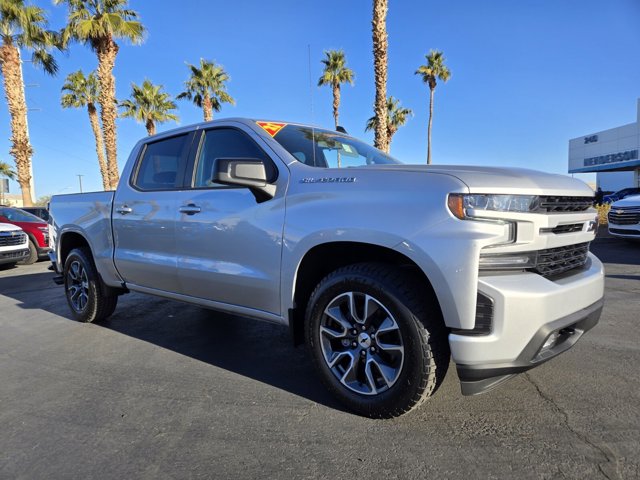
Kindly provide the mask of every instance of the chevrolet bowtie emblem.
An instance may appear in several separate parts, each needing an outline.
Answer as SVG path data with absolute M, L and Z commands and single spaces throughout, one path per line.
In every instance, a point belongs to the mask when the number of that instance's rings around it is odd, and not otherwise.
M 624 212 L 624 210 L 616 210 L 616 213 L 619 214 L 623 214 Z

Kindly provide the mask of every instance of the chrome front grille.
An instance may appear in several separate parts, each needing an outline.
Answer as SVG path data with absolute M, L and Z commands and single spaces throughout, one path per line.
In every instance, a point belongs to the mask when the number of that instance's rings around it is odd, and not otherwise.
M 26 241 L 26 234 L 23 232 L 16 233 L 12 232 L 0 232 L 0 247 L 15 246 L 23 245 Z
M 531 270 L 545 277 L 558 275 L 573 269 L 581 267 L 586 263 L 589 250 L 589 242 L 584 243 L 542 250 L 538 251 L 536 267 Z
M 640 207 L 612 207 L 608 215 L 608 221 L 610 224 L 623 225 L 632 225 L 640 223 Z
M 538 213 L 573 212 L 579 212 L 584 211 L 593 206 L 594 198 L 592 197 L 555 196 L 540 196 L 538 205 L 535 211 Z

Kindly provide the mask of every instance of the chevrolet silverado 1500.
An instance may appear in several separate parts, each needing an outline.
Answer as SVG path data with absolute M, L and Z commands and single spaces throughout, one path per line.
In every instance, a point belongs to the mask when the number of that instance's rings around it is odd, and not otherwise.
M 580 181 L 565 176 L 513 168 L 407 165 L 346 134 L 298 124 L 227 119 L 182 128 L 143 139 L 132 150 L 116 192 L 54 196 L 50 205 L 56 249 L 51 256 L 74 318 L 87 322 L 102 320 L 113 313 L 119 295 L 133 290 L 289 326 L 295 343 L 306 343 L 324 385 L 352 410 L 371 417 L 392 417 L 411 410 L 435 392 L 453 358 L 464 395 L 478 394 L 569 349 L 598 322 L 603 304 L 603 265 L 588 249 L 597 229 L 592 190 Z

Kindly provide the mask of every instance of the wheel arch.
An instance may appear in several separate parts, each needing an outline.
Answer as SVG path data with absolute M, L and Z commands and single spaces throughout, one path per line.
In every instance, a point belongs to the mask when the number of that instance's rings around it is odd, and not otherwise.
M 288 322 L 294 345 L 298 345 L 304 342 L 303 330 L 305 313 L 308 301 L 317 284 L 326 276 L 333 271 L 344 266 L 358 263 L 369 262 L 383 263 L 404 269 L 415 278 L 418 286 L 424 289 L 425 297 L 434 303 L 441 317 L 442 310 L 437 296 L 429 279 L 423 270 L 411 259 L 405 255 L 391 248 L 369 243 L 349 241 L 336 241 L 319 244 L 313 247 L 304 255 L 299 264 L 294 278 L 293 293 L 293 305 L 288 312 Z
M 58 249 L 57 253 L 58 257 L 58 261 L 61 268 L 64 266 L 66 259 L 71 251 L 76 248 L 87 247 L 93 256 L 93 253 L 90 245 L 87 239 L 81 234 L 75 231 L 69 231 L 61 234 L 58 244 Z

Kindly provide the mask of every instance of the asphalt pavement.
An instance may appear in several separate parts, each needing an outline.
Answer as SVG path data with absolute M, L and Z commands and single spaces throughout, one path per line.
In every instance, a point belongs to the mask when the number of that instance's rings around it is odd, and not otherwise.
M 166 300 L 135 294 L 122 296 L 114 316 L 100 324 L 82 324 L 71 320 L 61 287 L 54 284 L 46 262 L 0 272 L 0 479 L 266 478 L 466 478 L 527 478 L 624 479 L 640 478 L 640 246 L 604 236 L 595 241 L 591 248 L 606 264 L 606 302 L 601 322 L 567 353 L 478 397 L 462 397 L 453 364 L 439 392 L 418 410 L 394 420 L 370 420 L 347 412 L 322 388 L 303 347 L 292 348 L 288 330 L 278 326 L 225 315 Z

